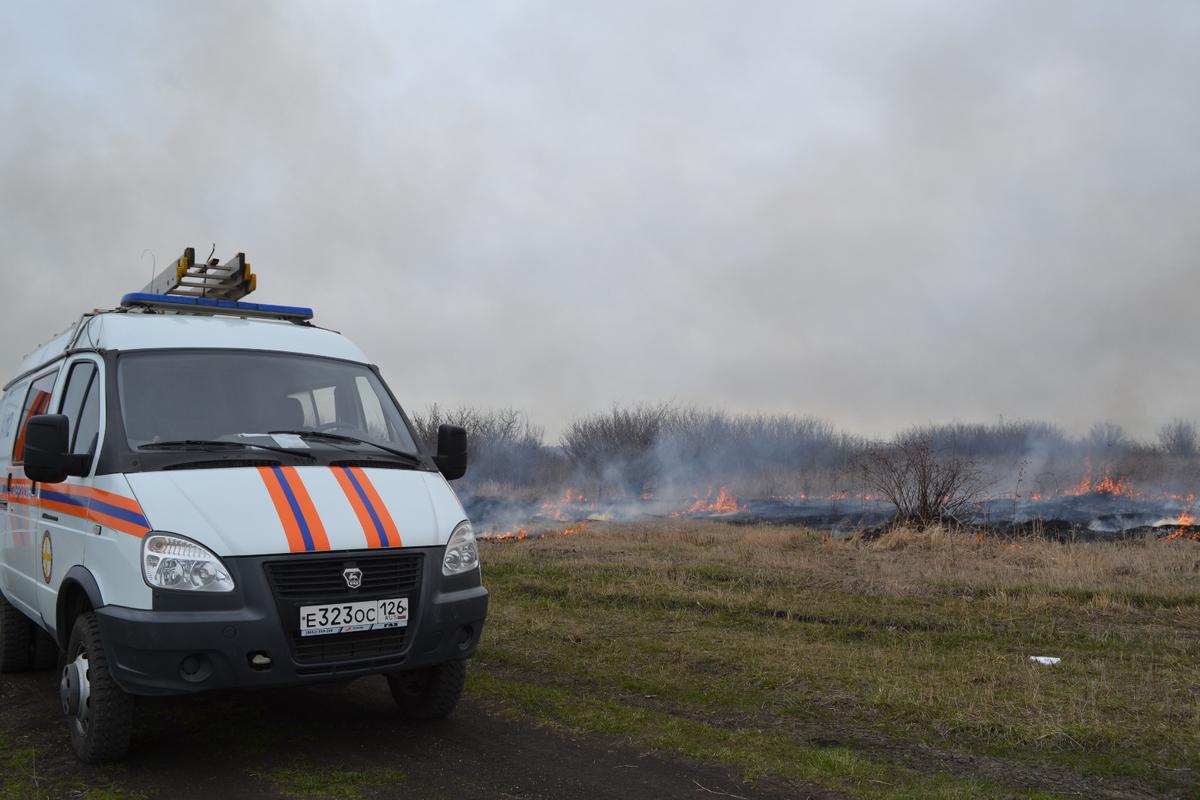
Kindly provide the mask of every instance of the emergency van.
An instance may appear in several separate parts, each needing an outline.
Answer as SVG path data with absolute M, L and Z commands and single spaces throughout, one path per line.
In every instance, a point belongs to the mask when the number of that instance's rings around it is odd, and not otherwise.
M 197 265 L 191 248 L 141 292 L 125 295 L 116 309 L 86 313 L 71 328 L 25 358 L 0 403 L 0 672 L 57 667 L 62 708 L 77 757 L 91 763 L 120 759 L 129 749 L 136 697 L 235 688 L 294 686 L 371 675 L 384 675 L 402 716 L 417 720 L 445 717 L 455 707 L 463 687 L 465 663 L 479 643 L 488 604 L 471 524 L 448 482 L 465 474 L 467 453 L 464 429 L 442 425 L 434 453 L 424 446 L 376 367 L 344 336 L 313 324 L 311 309 L 244 302 L 257 281 L 241 253 L 223 265 L 212 259 Z

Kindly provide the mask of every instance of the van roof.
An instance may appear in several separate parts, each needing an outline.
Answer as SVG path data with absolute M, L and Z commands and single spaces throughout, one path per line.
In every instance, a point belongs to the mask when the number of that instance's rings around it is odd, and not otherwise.
M 231 316 L 183 313 L 149 313 L 114 311 L 85 316 L 81 321 L 24 357 L 17 373 L 18 377 L 57 359 L 70 347 L 115 350 L 134 350 L 194 348 L 265 350 L 305 354 L 368 363 L 366 356 L 359 348 L 339 333 L 314 326 L 269 319 L 249 319 Z

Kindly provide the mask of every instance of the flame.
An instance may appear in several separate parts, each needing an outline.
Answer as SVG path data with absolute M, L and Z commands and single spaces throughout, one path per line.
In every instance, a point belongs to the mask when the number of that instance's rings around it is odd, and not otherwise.
M 671 516 L 678 517 L 688 515 L 704 513 L 725 513 L 736 512 L 744 509 L 739 506 L 736 496 L 732 494 L 726 486 L 720 487 L 715 498 L 714 494 L 714 488 L 710 486 L 704 497 L 695 496 L 695 503 L 685 510 L 674 512 Z
M 534 532 L 523 526 L 500 532 L 484 532 L 479 535 L 480 540 L 492 542 L 519 542 L 531 539 L 555 538 L 574 535 L 583 532 L 586 526 L 586 522 L 580 522 L 572 526 L 559 530 L 547 530 Z
M 574 506 L 586 505 L 590 502 L 588 497 L 568 486 L 559 498 L 548 499 L 541 504 L 541 516 L 546 516 L 560 521 L 569 519 L 568 509 Z
M 1171 541 L 1175 540 L 1186 539 L 1200 543 L 1200 532 L 1194 530 L 1190 531 L 1186 528 L 1180 527 L 1167 536 L 1163 538 L 1163 541 Z
M 1114 479 L 1111 475 L 1108 466 L 1104 470 L 1103 477 L 1097 481 L 1093 481 L 1093 470 L 1090 460 L 1084 458 L 1085 473 L 1080 482 L 1066 492 L 1067 495 L 1076 496 L 1091 494 L 1098 494 L 1116 496 L 1134 497 L 1135 493 L 1125 478 L 1119 476 Z
M 500 532 L 486 532 L 480 533 L 480 540 L 504 542 L 511 541 L 523 541 L 529 537 L 529 530 L 523 526 L 506 531 Z

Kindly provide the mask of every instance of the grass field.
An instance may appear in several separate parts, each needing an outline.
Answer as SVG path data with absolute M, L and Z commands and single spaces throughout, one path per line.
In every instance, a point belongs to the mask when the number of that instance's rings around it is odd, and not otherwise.
M 1190 542 L 1074 543 L 990 541 L 953 533 L 897 531 L 871 542 L 835 542 L 813 531 L 666 521 L 648 525 L 591 524 L 581 535 L 483 546 L 485 580 L 493 594 L 489 626 L 469 682 L 469 691 L 508 712 L 572 730 L 617 734 L 643 746 L 734 766 L 751 780 L 766 776 L 857 797 L 1200 797 L 1200 545 Z M 1060 656 L 1057 667 L 1031 663 L 1030 655 Z

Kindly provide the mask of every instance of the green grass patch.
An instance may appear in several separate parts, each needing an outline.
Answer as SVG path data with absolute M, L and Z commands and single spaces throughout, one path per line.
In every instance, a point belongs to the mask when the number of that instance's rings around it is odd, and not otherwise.
M 804 531 L 742 528 L 692 522 L 650 526 L 597 526 L 582 536 L 484 547 L 485 580 L 493 593 L 488 632 L 476 663 L 482 680 L 518 679 L 520 683 L 626 709 L 624 736 L 643 742 L 637 724 L 661 727 L 657 713 L 715 729 L 762 730 L 754 745 L 804 747 L 806 739 L 826 730 L 867 765 L 954 764 L 955 776 L 939 778 L 951 793 L 973 780 L 1017 792 L 1041 788 L 1087 795 L 1105 792 L 1183 793 L 1200 773 L 1200 547 L 1153 542 L 1130 544 L 976 543 L 973 537 L 927 534 L 891 537 L 874 544 L 831 542 Z M 751 746 L 702 755 L 681 736 L 653 735 L 663 749 L 752 768 Z M 836 776 L 831 766 L 812 771 L 813 779 L 868 796 L 875 777 Z M 1062 657 L 1056 668 L 1031 664 L 1031 654 Z M 564 715 L 538 710 L 535 702 L 528 711 L 547 720 Z M 590 729 L 601 729 L 599 711 L 588 716 Z M 713 733 L 689 728 L 700 740 L 711 741 Z
M 960 779 L 943 773 L 920 772 L 877 761 L 843 747 L 813 748 L 793 739 L 750 728 L 729 728 L 681 718 L 667 713 L 581 697 L 567 690 L 494 677 L 482 672 L 471 673 L 470 691 L 527 716 L 551 722 L 565 728 L 628 738 L 644 746 L 739 768 L 749 779 L 768 776 L 849 791 L 862 798 L 925 798 L 943 800 L 954 798 L 1014 798 L 1012 790 L 984 782 Z M 1034 798 L 1054 797 L 1048 793 L 1026 792 L 1015 796 Z
M 24 741 L 0 733 L 0 800 L 57 800 L 64 797 L 70 797 L 82 800 L 145 800 L 143 794 L 110 786 L 89 786 L 79 779 L 65 782 L 48 779 L 39 765 L 38 749 Z
M 277 789 L 288 797 L 297 800 L 356 800 L 402 783 L 407 779 L 401 770 L 377 767 L 359 768 L 348 768 L 340 766 L 294 764 L 289 766 L 265 772 L 262 776 Z

